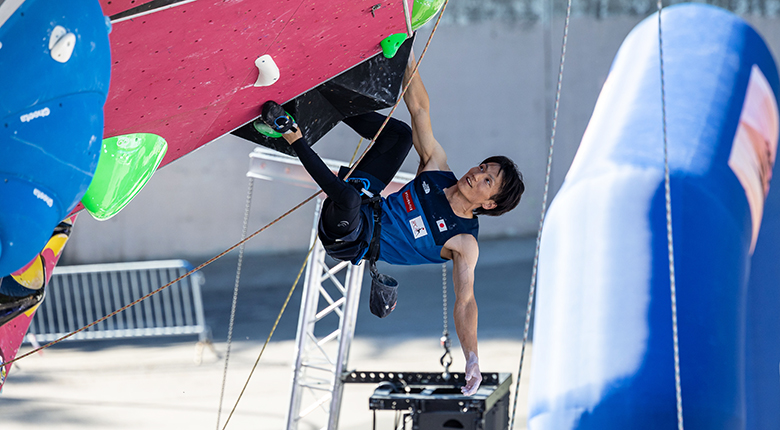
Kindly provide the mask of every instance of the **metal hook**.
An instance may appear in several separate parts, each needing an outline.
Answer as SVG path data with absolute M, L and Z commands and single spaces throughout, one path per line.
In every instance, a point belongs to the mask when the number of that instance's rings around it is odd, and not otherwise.
M 449 368 L 453 361 L 449 350 L 444 353 L 440 359 L 440 362 L 444 368 L 443 377 L 444 381 L 449 380 L 450 376 Z
M 444 368 L 443 377 L 444 381 L 449 380 L 450 376 L 449 368 L 453 361 L 450 351 L 450 341 L 448 336 L 442 336 L 441 343 L 445 350 L 444 354 L 440 357 L 440 363 Z

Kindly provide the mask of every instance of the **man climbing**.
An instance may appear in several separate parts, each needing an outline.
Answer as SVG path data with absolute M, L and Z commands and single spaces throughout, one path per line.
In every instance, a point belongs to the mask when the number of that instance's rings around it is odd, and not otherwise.
M 290 116 L 275 102 L 264 103 L 262 119 L 267 125 L 282 135 L 295 151 L 304 167 L 328 196 L 323 205 L 318 230 L 319 236 L 328 254 L 335 258 L 359 263 L 364 258 L 369 260 L 373 279 L 370 301 L 371 312 L 380 317 L 388 315 L 395 308 L 397 283 L 391 278 L 377 272 L 374 263 L 377 259 L 393 264 L 415 265 L 453 261 L 452 277 L 456 299 L 453 309 L 454 322 L 466 361 L 464 395 L 474 395 L 482 380 L 479 369 L 477 339 L 477 306 L 474 294 L 474 272 L 479 252 L 477 239 L 478 225 L 477 215 L 500 215 L 516 207 L 524 190 L 522 176 L 513 162 L 504 156 L 490 157 L 471 169 L 458 180 L 448 166 L 445 151 L 434 137 L 429 114 L 429 97 L 418 73 L 411 79 L 417 61 L 412 51 L 404 78 L 404 84 L 411 82 L 404 98 L 412 119 L 412 127 L 392 118 L 346 182 L 342 179 L 349 170 L 343 167 L 337 178 L 310 147 Z M 397 173 L 413 145 L 420 158 L 417 176 L 400 190 L 386 198 L 380 198 L 379 194 Z M 385 119 L 380 113 L 370 113 L 345 119 L 344 122 L 365 138 L 372 139 Z

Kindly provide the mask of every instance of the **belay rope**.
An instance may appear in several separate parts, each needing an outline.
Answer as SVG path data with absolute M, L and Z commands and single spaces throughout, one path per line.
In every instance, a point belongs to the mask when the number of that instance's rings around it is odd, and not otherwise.
M 267 338 L 259 354 L 235 403 L 222 428 L 224 430 L 227 426 L 248 386 L 252 376 L 258 365 L 263 353 L 268 345 L 289 302 L 300 278 L 302 275 L 309 257 L 314 248 L 314 244 L 310 248 L 293 284 L 287 296 Z
M 316 192 L 272 221 L 237 243 L 203 263 L 159 288 L 110 313 L 99 319 L 61 337 L 32 350 L 13 359 L 0 363 L 0 367 L 4 367 L 52 346 L 98 324 L 143 301 L 211 264 L 258 235 L 317 197 L 323 190 L 317 190 Z M 348 178 L 373 144 L 400 103 L 408 87 L 407 84 L 403 89 L 396 103 L 388 114 L 384 122 L 359 159 L 354 164 L 345 177 Z M 433 29 L 412 73 L 412 78 L 416 74 L 440 22 L 449 0 L 445 0 Z
M 664 148 L 664 174 L 667 228 L 667 235 L 673 330 L 675 383 L 678 429 L 683 430 L 683 417 L 676 298 L 671 210 L 670 182 L 666 120 L 661 15 L 663 8 L 662 0 L 657 0 L 658 25 Z M 172 281 L 95 321 L 48 343 L 0 364 L 1 368 L 41 351 L 106 320 L 152 296 L 207 266 L 237 248 L 241 247 L 232 307 L 225 368 L 226 373 L 230 341 L 232 330 L 243 249 L 245 243 L 315 198 L 321 193 L 320 189 L 314 194 L 250 235 L 246 238 L 246 218 L 241 241 Z M 514 425 L 521 373 L 533 305 L 541 232 L 545 216 L 560 95 L 572 1 L 568 0 L 566 14 L 552 130 L 548 156 L 541 216 L 536 245 L 520 360 L 510 425 L 511 430 Z M 446 287 L 446 262 L 442 267 L 443 277 L 443 294 L 444 328 L 441 340 L 445 352 L 440 361 L 445 368 L 444 376 L 449 376 L 449 366 L 452 362 L 448 329 Z M 405 86 L 401 94 L 374 138 L 358 160 L 352 166 L 345 179 L 349 177 L 371 147 L 402 99 L 409 86 Z M 435 25 L 412 74 L 416 74 L 422 60 L 434 35 L 449 0 L 445 0 Z M 272 335 L 301 275 L 302 269 L 291 289 L 273 328 L 257 360 L 259 360 Z M 220 411 L 224 392 L 224 379 L 220 399 Z M 216 425 L 219 426 L 219 412 Z M 223 428 L 227 427 L 229 416 Z M 250 196 L 252 184 L 250 180 Z
M 223 427 L 223 430 L 226 428 L 242 397 L 265 349 L 268 344 L 287 305 L 300 277 L 302 274 L 309 256 L 314 248 L 314 244 L 310 249 L 297 277 L 290 290 L 283 306 L 262 349 L 259 354 L 253 367 Z M 408 88 L 408 84 L 403 87 L 403 88 L 395 104 L 390 111 L 374 137 L 368 144 L 366 148 L 358 159 L 353 164 L 343 179 L 347 180 L 367 153 L 372 147 L 401 101 Z M 440 22 L 449 0 L 445 0 L 435 24 L 415 67 L 412 72 L 412 76 L 409 82 L 414 78 L 426 53 Z M 268 227 L 315 198 L 321 193 L 320 189 L 304 201 L 272 222 L 239 243 L 240 245 L 255 236 Z M 355 151 L 356 154 L 362 142 L 362 138 Z M 219 256 L 214 258 L 212 261 L 224 255 L 224 253 Z M 201 266 L 211 262 L 210 261 Z

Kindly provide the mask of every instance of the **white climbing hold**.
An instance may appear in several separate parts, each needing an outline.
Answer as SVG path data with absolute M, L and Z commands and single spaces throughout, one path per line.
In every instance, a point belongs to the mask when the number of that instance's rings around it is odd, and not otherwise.
M 68 33 L 64 27 L 57 25 L 52 31 L 49 42 L 49 50 L 53 49 L 57 42 L 64 36 Z
M 49 47 L 52 58 L 56 61 L 63 63 L 67 62 L 70 58 L 75 47 L 76 40 L 76 36 L 72 33 L 67 32 L 67 30 L 61 26 L 56 26 L 52 32 L 49 42 Z
M 275 63 L 270 55 L 266 54 L 258 58 L 255 62 L 259 72 L 259 75 L 254 85 L 255 87 L 270 86 L 278 80 L 280 76 L 280 72 L 278 67 Z

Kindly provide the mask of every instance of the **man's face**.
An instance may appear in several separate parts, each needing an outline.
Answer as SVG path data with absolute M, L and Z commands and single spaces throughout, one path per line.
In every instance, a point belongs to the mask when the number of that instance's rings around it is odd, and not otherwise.
M 499 164 L 495 163 L 487 163 L 471 168 L 458 182 L 458 187 L 461 192 L 470 202 L 480 204 L 486 209 L 492 209 L 496 205 L 490 198 L 499 191 L 502 184 L 502 177 Z

